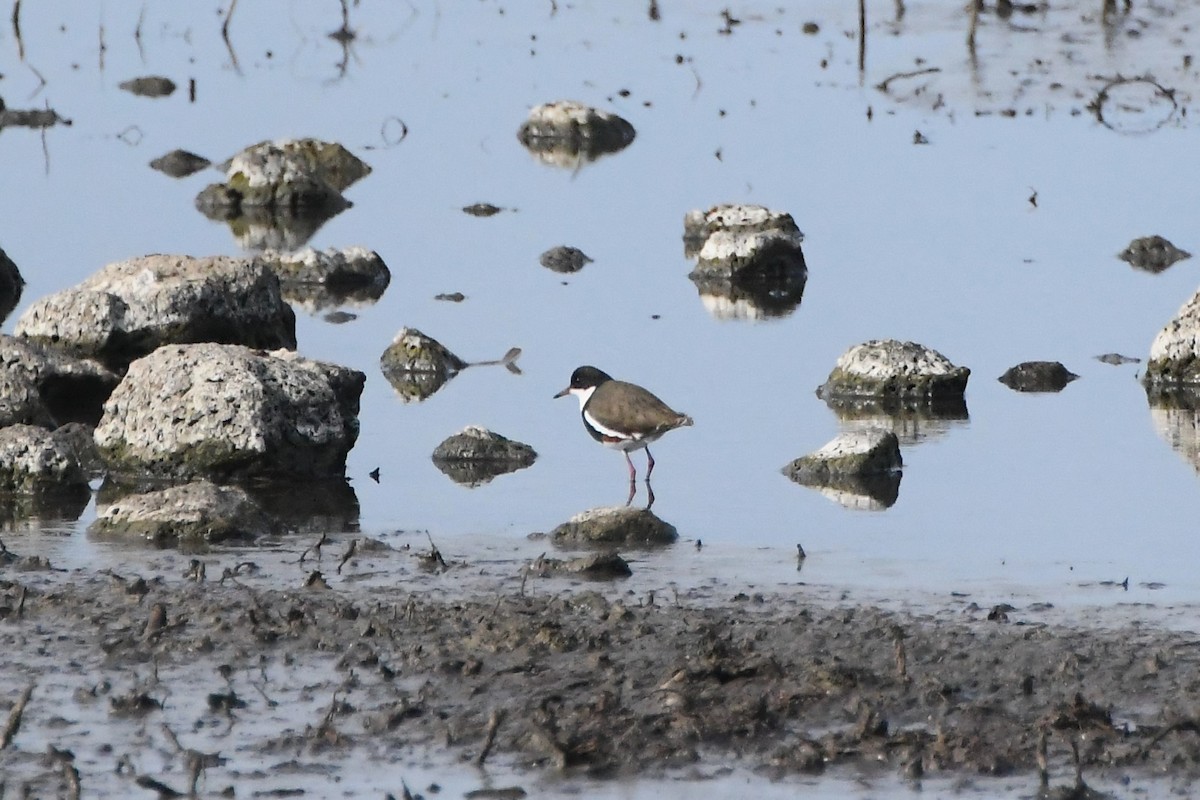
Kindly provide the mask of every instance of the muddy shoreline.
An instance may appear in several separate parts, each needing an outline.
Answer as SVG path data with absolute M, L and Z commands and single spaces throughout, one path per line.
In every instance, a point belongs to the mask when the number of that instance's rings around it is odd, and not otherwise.
M 443 752 L 452 764 L 513 764 L 519 779 L 561 773 L 599 779 L 660 776 L 676 768 L 731 766 L 770 777 L 819 774 L 831 767 L 883 769 L 903 779 L 1004 776 L 1069 788 L 1076 784 L 1076 755 L 1082 780 L 1136 785 L 1164 777 L 1190 784 L 1200 773 L 1200 718 L 1189 716 L 1200 698 L 1200 636 L 1144 629 L 1091 630 L 1022 622 L 1019 613 L 979 609 L 951 619 L 818 603 L 802 595 L 732 596 L 724 603 L 698 602 L 688 594 L 635 596 L 615 585 L 590 586 L 531 580 L 523 593 L 509 580 L 463 592 L 339 585 L 331 590 L 318 575 L 296 591 L 252 586 L 250 566 L 218 576 L 148 577 L 81 571 L 49 580 L 43 572 L 22 573 L 9 566 L 0 585 L 0 726 L 12 742 L 0 751 L 0 770 L 14 796 L 71 796 L 72 768 L 82 789 L 160 783 L 178 792 L 242 797 L 306 785 L 279 765 L 320 761 L 324 770 L 381 753 Z M 296 696 L 296 726 L 258 730 L 253 721 Z M 23 690 L 32 685 L 29 703 L 17 712 Z M 71 756 L 47 756 L 46 745 Z

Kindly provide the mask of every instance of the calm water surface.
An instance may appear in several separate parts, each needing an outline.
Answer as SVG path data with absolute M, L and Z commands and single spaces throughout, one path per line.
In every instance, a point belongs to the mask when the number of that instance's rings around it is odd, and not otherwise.
M 1200 502 L 1196 468 L 1168 442 L 1195 432 L 1158 424 L 1136 379 L 1139 365 L 1109 366 L 1093 356 L 1113 351 L 1145 359 L 1153 336 L 1200 284 L 1194 259 L 1155 276 L 1135 271 L 1115 256 L 1134 237 L 1157 233 L 1195 251 L 1195 133 L 1189 122 L 1197 72 L 1182 56 L 1198 50 L 1196 11 L 1143 6 L 1105 27 L 1089 6 L 983 22 L 974 69 L 965 49 L 961 3 L 911 3 L 897 22 L 892 3 L 872 3 L 865 73 L 860 74 L 850 4 L 818 1 L 796 10 L 750 1 L 732 10 L 743 23 L 722 34 L 721 3 L 663 1 L 658 22 L 643 3 L 415 3 L 365 3 L 350 10 L 357 37 L 345 50 L 326 35 L 342 23 L 335 3 L 240 3 L 225 47 L 215 4 L 24 3 L 20 38 L 0 28 L 0 95 L 11 109 L 52 107 L 74 123 L 44 133 L 10 127 L 0 134 L 0 242 L 29 281 L 22 305 L 78 282 L 108 262 L 157 251 L 198 255 L 243 253 L 229 229 L 198 214 L 191 201 L 216 172 L 174 181 L 146 167 L 151 159 L 180 146 L 219 161 L 261 139 L 308 135 L 343 143 L 375 169 L 347 193 L 355 206 L 324 225 L 309 243 L 318 248 L 359 244 L 375 249 L 393 270 L 388 292 L 337 326 L 299 308 L 300 352 L 366 371 L 359 441 L 348 461 L 363 533 L 388 538 L 428 530 L 447 554 L 470 563 L 529 559 L 546 546 L 526 539 L 588 508 L 625 501 L 623 458 L 594 445 L 582 429 L 575 400 L 551 400 L 584 362 L 646 386 L 697 421 L 656 446 L 655 509 L 687 542 L 638 564 L 643 588 L 720 583 L 717 593 L 788 590 L 944 611 L 965 604 L 1050 602 L 1068 619 L 1090 607 L 1133 603 L 1125 615 L 1191 628 L 1200 594 L 1200 544 L 1191 525 Z M 840 421 L 813 393 L 845 349 L 873 337 L 920 341 L 970 369 L 969 419 L 928 426 L 904 444 L 905 469 L 896 504 L 883 512 L 852 511 L 781 476 L 780 467 L 836 436 Z M 681 243 L 684 212 L 725 202 L 754 202 L 792 213 L 804 233 L 810 277 L 801 307 L 781 319 L 724 319 L 698 296 Z M 514 134 L 532 105 L 568 97 L 624 115 L 639 131 L 628 150 L 574 170 L 546 166 L 521 148 Z M 404 404 L 378 371 L 378 357 L 401 326 L 417 327 L 468 360 L 497 358 L 513 345 L 523 347 L 519 377 L 494 366 L 467 370 L 422 404 Z M 428 459 L 436 443 L 469 424 L 480 424 L 538 449 L 536 465 L 473 490 L 451 483 Z M 1175 91 L 1180 108 L 1164 125 L 1136 135 L 1105 128 L 1085 108 L 1107 76 L 1148 74 Z M 81 532 L 95 514 L 90 506 L 76 526 L 25 521 L 6 540 L 13 549 L 45 548 L 59 566 L 141 564 L 140 552 L 91 542 Z M 1057 395 L 1018 395 L 995 380 L 1010 365 L 1030 359 L 1060 360 L 1082 377 Z M 539 266 L 539 253 L 560 243 L 580 247 L 595 261 L 568 277 Z M 165 100 L 133 97 L 116 84 L 146 73 L 169 76 L 184 88 Z M 834 786 L 836 796 L 891 795 L 896 788 Z M 484 220 L 460 208 L 484 200 L 506 210 Z M 931 68 L 937 71 L 875 89 L 888 75 Z M 793 555 L 799 542 L 810 556 L 799 573 Z M 467 296 L 459 305 L 433 299 L 456 290 Z M 1103 583 L 1130 578 L 1127 592 Z
M 902 21 L 872 16 L 865 74 L 859 75 L 853 17 L 834 2 L 789 12 L 750 2 L 725 36 L 717 3 L 666 3 L 653 23 L 642 4 L 422 4 L 365 4 L 350 15 L 358 37 L 345 51 L 325 35 L 341 23 L 334 4 L 259 3 L 237 8 L 226 48 L 217 6 L 155 3 L 128 8 L 66 2 L 23 6 L 20 46 L 9 28 L 0 33 L 0 92 L 10 108 L 54 107 L 72 127 L 4 130 L 1 150 L 3 246 L 29 280 L 23 304 L 77 282 L 110 261 L 152 252 L 242 253 L 229 229 L 196 213 L 191 200 L 216 172 L 175 181 L 147 168 L 148 160 L 179 146 L 219 160 L 260 139 L 306 135 L 342 142 L 375 169 L 348 193 L 355 205 L 316 232 L 313 247 L 364 245 L 379 251 L 394 273 L 387 293 L 343 325 L 300 310 L 300 352 L 365 370 L 361 439 L 348 460 L 365 534 L 424 529 L 446 540 L 481 536 L 516 542 L 590 507 L 624 501 L 626 485 L 621 455 L 596 447 L 582 430 L 574 400 L 550 400 L 582 362 L 645 385 L 698 422 L 658 443 L 655 512 L 713 550 L 713 566 L 735 583 L 777 586 L 799 581 L 791 557 L 798 542 L 811 554 L 802 579 L 859 597 L 944 599 L 955 590 L 986 600 L 1037 599 L 1059 604 L 1200 602 L 1199 543 L 1188 525 L 1200 497 L 1195 470 L 1158 431 L 1132 365 L 1113 367 L 1092 358 L 1112 350 L 1144 359 L 1154 335 L 1198 285 L 1194 260 L 1155 276 L 1138 272 L 1114 257 L 1132 238 L 1158 232 L 1190 250 L 1199 188 L 1189 169 L 1195 135 L 1181 112 L 1153 132 L 1128 136 L 1101 125 L 1085 108 L 1104 75 L 1154 73 L 1186 111 L 1197 76 L 1182 60 L 1196 34 L 1147 42 L 1174 18 L 1142 7 L 1107 29 L 1083 9 L 1000 21 L 986 15 L 973 71 L 955 4 L 911 3 Z M 903 449 L 906 465 L 897 504 L 883 512 L 852 511 L 782 477 L 779 467 L 835 436 L 840 422 L 812 393 L 849 345 L 880 336 L 918 341 L 971 368 L 969 419 L 927 428 Z M 684 212 L 722 202 L 755 202 L 792 213 L 805 234 L 810 277 L 802 305 L 788 316 L 764 321 L 722 318 L 697 295 L 680 242 Z M 569 97 L 623 114 L 639 131 L 630 149 L 574 170 L 545 166 L 519 146 L 514 133 L 531 105 Z M 376 360 L 401 325 L 419 327 L 468 360 L 492 358 L 520 345 L 522 376 L 491 367 L 467 370 L 422 404 L 404 404 L 380 374 Z M 472 423 L 532 444 L 541 456 L 534 467 L 471 490 L 452 483 L 428 459 L 438 441 Z M 1058 395 L 1019 395 L 994 380 L 1009 366 L 1030 359 L 1058 359 L 1083 377 Z M 146 73 L 196 81 L 196 98 L 139 99 L 116 84 Z M 567 277 L 540 267 L 538 254 L 559 243 L 581 247 L 595 262 Z M 484 200 L 507 210 L 486 220 L 463 214 L 460 207 Z M 890 74 L 933 67 L 942 71 L 877 89 Z M 1096 588 L 1096 582 L 1129 576 L 1128 593 Z M 456 290 L 468 298 L 458 305 L 433 298 Z M 93 545 L 82 540 L 68 549 L 93 558 Z M 672 555 L 656 566 L 670 580 Z M 392 143 L 400 119 L 408 136 Z

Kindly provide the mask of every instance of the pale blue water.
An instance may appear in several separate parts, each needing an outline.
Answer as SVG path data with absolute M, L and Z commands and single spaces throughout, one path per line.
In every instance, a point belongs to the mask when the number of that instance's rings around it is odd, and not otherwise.
M 648 21 L 645 4 L 567 3 L 368 3 L 350 13 L 359 35 L 347 54 L 324 35 L 341 24 L 335 3 L 242 2 L 230 28 L 237 66 L 220 38 L 218 8 L 210 4 L 23 4 L 24 63 L 10 27 L 0 28 L 0 94 L 10 108 L 52 107 L 75 124 L 41 133 L 13 127 L 0 133 L 0 242 L 29 281 L 22 305 L 81 280 L 107 262 L 152 252 L 239 254 L 230 230 L 199 215 L 191 201 L 215 172 L 173 181 L 145 164 L 177 146 L 220 160 L 261 139 L 309 135 L 343 143 L 375 169 L 347 193 L 355 206 L 325 224 L 310 243 L 317 248 L 360 244 L 378 251 L 393 271 L 386 294 L 342 326 L 300 313 L 300 352 L 366 371 L 361 438 L 347 465 L 361 504 L 360 530 L 372 535 L 425 529 L 464 561 L 508 550 L 516 560 L 542 548 L 524 539 L 590 507 L 625 501 L 623 457 L 596 446 L 583 430 L 574 399 L 551 400 L 583 362 L 644 385 L 697 421 L 656 445 L 655 510 L 689 541 L 646 566 L 655 581 L 803 590 L 944 610 L 954 590 L 983 603 L 1046 601 L 1061 609 L 1137 601 L 1185 610 L 1200 602 L 1199 543 L 1190 524 L 1200 504 L 1197 472 L 1157 431 L 1134 365 L 1111 367 L 1092 357 L 1113 351 L 1145 359 L 1152 338 L 1200 284 L 1194 258 L 1156 276 L 1136 272 L 1115 256 L 1133 238 L 1158 232 L 1193 252 L 1198 194 L 1190 113 L 1147 135 L 1121 135 L 1099 124 L 1084 108 L 1101 83 L 1087 76 L 1153 73 L 1189 111 L 1198 76 L 1181 55 L 1198 50 L 1196 11 L 1140 6 L 1108 38 L 1090 7 L 999 21 L 986 16 L 974 73 L 962 42 L 966 23 L 958 3 L 911 3 L 901 23 L 890 23 L 891 2 L 872 10 L 866 75 L 859 78 L 850 4 L 817 3 L 796 12 L 753 1 L 734 10 L 744 24 L 721 36 L 720 3 L 663 3 L 661 22 Z M 851 511 L 781 476 L 780 467 L 836 435 L 838 419 L 812 394 L 847 347 L 874 337 L 916 340 L 971 368 L 967 420 L 905 450 L 899 502 L 884 512 Z M 681 240 L 684 213 L 724 202 L 753 202 L 792 213 L 803 232 L 810 275 L 802 306 L 783 319 L 760 322 L 714 318 L 690 283 Z M 566 97 L 625 115 L 639 133 L 629 149 L 572 172 L 540 164 L 514 136 L 530 106 Z M 522 376 L 494 367 L 467 370 L 423 404 L 403 404 L 378 371 L 378 357 L 401 326 L 417 327 L 468 360 L 495 358 L 520 345 Z M 453 484 L 428 459 L 436 443 L 469 424 L 481 424 L 538 449 L 536 465 L 473 490 Z M 995 381 L 1010 365 L 1030 359 L 1059 360 L 1082 377 L 1057 395 L 1019 395 Z M 899 103 L 873 87 L 891 74 L 931 66 L 940 68 L 920 96 Z M 166 74 L 182 86 L 173 98 L 152 101 L 117 90 L 118 82 L 143 74 Z M 578 246 L 595 261 L 566 277 L 538 266 L 539 253 L 557 244 Z M 88 541 L 80 534 L 61 543 L 60 560 L 138 558 Z M 408 137 L 389 148 L 380 133 L 393 117 L 407 124 Z M 460 210 L 483 200 L 509 210 L 483 220 Z M 799 542 L 810 556 L 799 576 L 792 557 Z M 432 299 L 455 290 L 468 296 L 460 305 Z M 1096 585 L 1130 577 L 1128 593 Z M 974 114 L 1013 106 L 1017 118 Z M 196 78 L 197 102 L 187 102 L 187 79 Z

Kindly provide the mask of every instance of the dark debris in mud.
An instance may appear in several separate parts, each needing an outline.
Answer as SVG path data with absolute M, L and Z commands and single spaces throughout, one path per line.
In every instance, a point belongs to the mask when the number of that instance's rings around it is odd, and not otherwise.
M 798 596 L 704 607 L 616 593 L 539 594 L 536 579 L 527 592 L 475 598 L 390 591 L 258 590 L 239 582 L 133 580 L 98 573 L 49 590 L 32 590 L 12 580 L 0 586 L 0 606 L 24 608 L 0 626 L 0 713 L 18 746 L 27 734 L 56 743 L 73 706 L 101 701 L 110 706 L 105 741 L 120 742 L 127 726 L 160 726 L 182 688 L 158 676 L 173 668 L 192 668 L 200 684 L 211 681 L 193 714 L 226 718 L 229 733 L 221 752 L 196 761 L 212 786 L 235 785 L 250 761 L 281 752 L 304 754 L 425 745 L 477 763 L 500 754 L 529 769 L 566 771 L 594 777 L 646 775 L 702 763 L 738 764 L 774 775 L 818 773 L 831 766 L 887 766 L 902 777 L 950 775 L 1021 776 L 1069 782 L 1074 777 L 1200 776 L 1200 718 L 1190 713 L 1200 692 L 1200 643 L 1195 636 L 1138 630 L 1084 631 L 1021 623 L 1022 611 L 1010 607 L 1001 614 L 969 609 L 960 619 L 921 618 L 873 609 L 814 607 Z M 322 658 L 336 660 L 333 678 L 306 680 L 305 693 L 328 699 L 323 715 L 303 729 L 243 740 L 237 720 L 266 712 L 285 688 L 271 674 Z M 18 696 L 49 664 L 64 665 L 50 686 L 34 688 L 18 707 Z M 47 761 L 34 793 L 60 784 L 63 762 Z M 103 768 L 118 771 L 123 745 L 99 749 L 114 761 Z M 22 754 L 0 747 L 0 774 Z

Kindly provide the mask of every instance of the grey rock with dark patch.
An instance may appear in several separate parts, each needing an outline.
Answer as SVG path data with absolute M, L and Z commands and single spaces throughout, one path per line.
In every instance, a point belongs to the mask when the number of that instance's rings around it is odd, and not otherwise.
M 407 327 L 401 329 L 381 356 L 380 363 L 384 376 L 406 402 L 413 400 L 420 401 L 430 396 L 468 364 L 439 342 L 416 329 Z
M 898 438 L 891 430 L 860 430 L 843 432 L 817 451 L 794 460 L 782 469 L 783 473 L 796 482 L 819 490 L 841 505 L 852 508 L 874 510 L 891 507 L 897 500 L 903 463 Z
M 95 421 L 99 419 L 101 405 L 120 380 L 117 375 L 94 360 L 84 359 L 32 342 L 0 334 L 0 427 L 18 423 L 32 424 L 50 428 L 67 421 Z
M 69 422 L 53 430 L 54 437 L 64 443 L 74 455 L 86 475 L 91 478 L 101 477 L 106 471 L 106 466 L 101 458 L 94 440 L 94 427 L 81 422 Z
M 903 464 L 897 436 L 892 431 L 876 430 L 844 432 L 813 453 L 796 459 L 784 468 L 784 473 L 797 482 L 808 483 L 820 483 L 838 477 L 858 477 L 888 473 L 901 469 Z
M 553 543 L 560 546 L 651 547 L 669 545 L 678 540 L 678 533 L 675 527 L 664 521 L 648 509 L 627 507 L 599 507 L 582 512 L 554 528 L 550 533 Z
M 143 76 L 122 82 L 117 86 L 121 89 L 138 96 L 153 98 L 165 97 L 173 94 L 177 87 L 171 79 L 160 76 Z
M 17 266 L 2 248 L 0 248 L 0 322 L 6 319 L 19 302 L 23 292 L 25 282 Z
M 569 246 L 556 246 L 542 253 L 539 259 L 541 266 L 558 273 L 576 273 L 593 260 L 580 249 Z
M 1018 364 L 1007 370 L 998 380 L 1013 390 L 1023 392 L 1059 392 L 1070 382 L 1077 379 L 1078 375 L 1069 371 L 1064 365 L 1056 361 L 1031 361 Z
M 122 476 L 157 476 L 175 478 L 319 478 L 344 476 L 345 458 L 357 438 L 359 399 L 366 376 L 357 370 L 302 358 L 286 350 L 267 353 L 229 344 L 167 345 L 130 365 L 128 373 L 104 405 L 104 414 L 95 432 L 95 441 L 110 470 Z
M 251 214 L 254 209 L 318 220 L 317 225 L 350 205 L 341 192 L 371 172 L 371 168 L 339 144 L 307 138 L 261 142 L 245 149 L 220 166 L 225 173 L 225 183 L 209 185 L 196 198 L 197 209 L 211 218 L 233 220 Z
M 348 303 L 372 303 L 382 296 L 390 282 L 391 274 L 383 260 L 377 253 L 364 247 L 354 246 L 343 248 L 330 247 L 320 252 L 309 247 L 291 252 L 268 250 L 259 255 L 260 260 L 278 276 L 283 296 L 292 302 L 302 304 L 311 311 Z
M 98 507 L 96 520 L 87 528 L 89 535 L 102 538 L 143 541 L 158 547 L 184 545 L 209 544 L 231 541 L 249 542 L 264 536 L 277 535 L 285 531 L 281 523 L 263 511 L 244 489 L 232 486 L 219 486 L 207 481 L 199 481 L 147 493 L 128 495 Z
M 295 315 L 280 293 L 279 281 L 272 272 L 256 260 L 220 256 L 200 258 L 176 255 L 149 255 L 110 264 L 76 286 L 41 299 L 25 311 L 16 324 L 15 333 L 25 339 L 66 349 L 80 355 L 97 357 L 119 366 L 164 344 L 212 341 L 268 349 L 295 348 Z
M 790 214 L 774 211 L 760 205 L 717 205 L 706 211 L 692 210 L 684 217 L 684 254 L 697 259 L 696 267 L 689 277 L 696 285 L 705 304 L 716 317 L 728 319 L 755 319 L 784 316 L 795 310 L 802 300 L 808 272 L 801 245 L 804 238 Z
M 1191 257 L 1190 253 L 1179 248 L 1162 236 L 1154 235 L 1133 240 L 1118 256 L 1134 268 L 1153 273 L 1158 273 L 1166 270 L 1177 262 Z
M 180 149 L 175 149 L 149 162 L 150 167 L 171 177 L 180 178 L 189 176 L 210 166 L 210 160 L 192 152 Z
M 970 372 L 969 368 L 956 366 L 940 353 L 920 344 L 890 340 L 872 340 L 852 347 L 841 356 L 824 384 L 816 391 L 828 404 L 872 404 L 891 405 L 913 403 L 953 409 L 965 405 L 964 393 Z
M 630 576 L 632 571 L 627 561 L 616 552 L 605 552 L 591 554 L 571 559 L 559 559 L 540 556 L 529 566 L 529 571 L 541 577 L 573 577 L 594 580 L 611 580 Z
M 483 484 L 502 474 L 506 474 L 532 465 L 537 457 L 535 450 L 527 444 L 512 440 L 479 426 L 470 426 L 442 441 L 433 451 L 432 458 L 437 468 L 457 483 L 474 486 Z
M 620 151 L 632 143 L 636 135 L 634 127 L 626 120 L 615 114 L 597 109 L 575 101 L 556 101 L 534 107 L 518 131 L 518 141 L 544 162 L 559 167 L 575 167 L 609 153 Z
M 59 437 L 42 427 L 20 424 L 16 424 L 0 429 L 0 492 L 22 494 L 72 490 L 86 486 L 87 478 L 65 437 Z
M 1143 380 L 1151 396 L 1183 390 L 1192 393 L 1200 392 L 1200 289 L 1181 308 L 1174 318 L 1161 329 L 1152 342 Z

